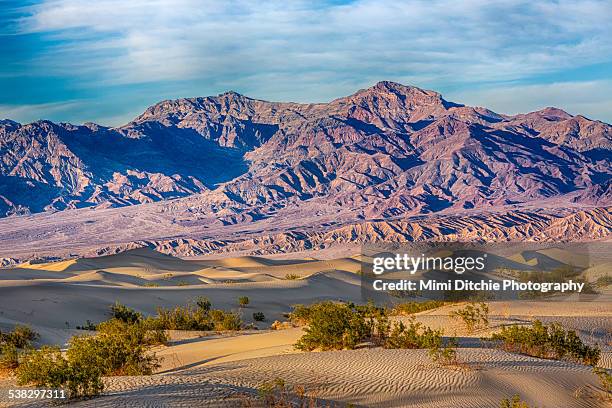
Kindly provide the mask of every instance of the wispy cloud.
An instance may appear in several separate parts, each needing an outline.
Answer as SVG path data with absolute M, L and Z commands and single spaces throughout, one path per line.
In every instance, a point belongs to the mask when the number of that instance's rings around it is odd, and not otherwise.
M 582 114 L 588 116 L 592 119 L 602 119 L 612 124 L 612 80 L 603 80 L 599 81 L 568 82 L 545 84 L 505 86 L 492 89 L 473 91 L 462 91 L 448 96 L 459 98 L 462 102 L 473 105 L 482 105 L 500 113 L 515 114 L 538 110 L 550 106 L 561 106 L 571 114 Z
M 58 113 L 65 114 L 78 106 L 79 103 L 75 101 L 66 101 L 64 102 L 52 103 L 32 104 L 10 105 L 0 104 L 0 119 L 9 119 L 21 122 L 24 121 L 30 121 L 40 119 L 46 119 Z
M 21 29 L 25 32 L 44 32 L 66 41 L 42 57 L 51 68 L 62 71 L 89 68 L 111 82 L 155 81 L 238 74 L 242 77 L 272 72 L 329 71 L 349 70 L 363 73 L 383 71 L 449 80 L 458 76 L 478 80 L 514 80 L 526 75 L 597 62 L 610 56 L 612 48 L 611 4 L 607 1 L 556 1 L 552 2 L 475 0 L 463 2 L 451 0 L 397 2 L 364 0 L 342 5 L 328 5 L 311 2 L 272 1 L 268 2 L 168 0 L 143 1 L 101 0 L 90 2 L 75 0 L 48 0 L 32 8 L 30 16 L 22 20 Z
M 75 86 L 90 88 L 185 80 L 197 92 L 206 89 L 234 89 L 260 97 L 309 101 L 330 99 L 382 79 L 396 80 L 434 88 L 468 87 L 472 84 L 504 83 L 612 61 L 612 6 L 608 0 L 551 0 L 547 1 L 507 0 L 439 0 L 423 1 L 359 0 L 345 3 L 275 0 L 264 2 L 239 1 L 153 0 L 98 0 L 93 2 L 77 0 L 45 0 L 27 9 L 27 15 L 16 21 L 19 33 L 39 35 L 54 42 L 44 51 L 31 56 L 30 69 L 34 75 L 74 76 Z

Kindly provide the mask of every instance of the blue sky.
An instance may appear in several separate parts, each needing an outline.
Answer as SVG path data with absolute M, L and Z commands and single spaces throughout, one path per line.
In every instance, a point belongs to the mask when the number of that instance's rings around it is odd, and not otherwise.
M 291 1 L 99 0 L 95 1 L 63 0 L 23 1 L 0 0 L 0 117 L 26 122 L 42 118 L 77 123 L 92 121 L 106 125 L 122 125 L 154 103 L 169 98 L 213 95 L 230 90 L 266 100 L 320 102 L 347 95 L 381 80 L 391 80 L 438 91 L 451 101 L 487 107 L 502 113 L 526 112 L 553 105 L 574 113 L 612 123 L 612 4 L 609 0 L 569 1 L 442 0 L 414 1 Z

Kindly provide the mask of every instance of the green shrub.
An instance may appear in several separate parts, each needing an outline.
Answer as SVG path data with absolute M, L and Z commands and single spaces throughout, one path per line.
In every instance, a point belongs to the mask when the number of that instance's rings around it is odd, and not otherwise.
M 25 355 L 20 365 L 16 371 L 18 385 L 32 385 L 47 388 L 63 388 L 69 398 L 97 396 L 103 389 L 101 378 L 102 373 L 97 364 L 98 360 L 89 355 L 76 360 L 69 355 L 65 358 L 58 347 L 43 346 L 40 350 L 31 351 Z
M 249 298 L 246 296 L 242 296 L 238 298 L 238 303 L 240 307 L 246 307 L 250 302 Z
M 407 326 L 402 322 L 395 322 L 383 345 L 384 348 L 393 349 L 416 349 L 442 347 L 442 331 L 429 328 L 420 323 L 415 321 L 414 317 L 411 317 Z
M 293 306 L 293 311 L 289 315 L 289 320 L 293 323 L 297 325 L 302 325 L 307 324 L 310 318 L 312 312 L 311 307 L 299 304 Z
M 159 367 L 159 359 L 154 355 L 149 353 L 148 348 L 159 341 L 159 333 L 150 330 L 141 323 L 131 324 L 115 319 L 99 324 L 97 334 L 93 336 L 76 336 L 71 339 L 66 355 L 69 361 L 79 362 L 85 360 L 94 360 L 102 375 L 150 375 L 155 368 Z
M 163 332 L 149 329 L 144 322 L 127 323 L 117 318 L 98 324 L 96 336 L 75 336 L 70 339 L 67 351 L 64 356 L 58 347 L 45 346 L 38 350 L 32 350 L 26 353 L 16 371 L 17 378 L 20 385 L 34 385 L 40 387 L 65 389 L 69 398 L 96 396 L 103 390 L 102 376 L 117 375 L 150 375 L 159 365 L 159 359 L 148 350 L 150 346 L 164 342 L 166 338 Z
M 89 320 L 87 320 L 85 325 L 81 326 L 76 326 L 77 331 L 78 330 L 82 330 L 95 331 L 97 330 L 97 326 Z
M 302 386 L 289 386 L 282 378 L 277 378 L 273 381 L 267 381 L 261 384 L 257 390 L 257 397 L 259 401 L 254 401 L 253 405 L 258 406 L 262 404 L 266 407 L 283 408 L 314 408 L 323 407 L 314 396 L 306 396 L 306 389 Z M 252 406 L 251 401 L 247 398 L 245 406 Z
M 19 364 L 20 356 L 23 350 L 30 349 L 32 346 L 32 342 L 39 338 L 39 335 L 28 326 L 16 325 L 12 332 L 4 333 L 0 332 L 0 369 L 7 370 L 13 370 L 17 368 Z
M 192 305 L 188 305 L 183 307 L 178 306 L 172 309 L 158 308 L 156 316 L 148 318 L 147 322 L 150 327 L 154 327 L 163 330 L 213 330 L 215 325 L 210 316 L 212 314 L 207 311 Z
M 569 279 L 575 277 L 580 274 L 580 269 L 574 267 L 570 265 L 563 265 L 550 271 L 534 271 L 532 272 L 522 271 L 518 273 L 518 279 L 522 282 L 552 282 L 561 283 L 565 282 Z
M 598 377 L 608 399 L 612 398 L 612 375 L 607 369 L 599 367 L 594 367 L 593 371 Z
M 214 326 L 215 330 L 222 331 L 237 331 L 241 330 L 242 326 L 242 321 L 240 317 L 237 313 L 221 311 L 220 317 L 214 318 Z
M 12 370 L 18 367 L 19 363 L 19 351 L 14 344 L 5 343 L 0 345 L 0 369 L 7 370 Z
M 406 302 L 400 303 L 395 305 L 391 311 L 391 315 L 409 315 L 417 313 L 428 310 L 434 309 L 445 305 L 446 302 L 435 300 L 429 300 L 424 302 Z
M 196 304 L 199 309 L 206 312 L 210 311 L 212 307 L 212 304 L 210 300 L 206 297 L 201 296 L 197 298 L 196 299 Z
M 307 320 L 308 326 L 304 329 L 305 333 L 298 341 L 294 347 L 303 350 L 310 351 L 318 348 L 325 350 L 354 349 L 360 342 L 368 340 L 379 342 L 385 337 L 389 326 L 386 311 L 371 304 L 358 306 L 352 304 L 336 303 L 327 301 L 315 304 L 308 307 L 298 306 L 294 309 L 300 319 Z
M 142 314 L 141 314 L 130 308 L 117 302 L 110 307 L 110 313 L 112 318 L 120 320 L 126 323 L 134 323 L 142 320 Z
M 428 354 L 432 361 L 442 366 L 456 365 L 458 364 L 457 355 L 457 351 L 458 343 L 456 338 L 450 338 L 444 346 L 440 346 L 440 344 L 435 344 L 429 348 Z
M 148 327 L 164 330 L 197 330 L 201 331 L 216 330 L 220 331 L 235 330 L 240 330 L 242 326 L 242 321 L 238 313 L 228 312 L 218 309 L 210 309 L 211 305 L 207 298 L 201 298 L 196 301 L 196 305 L 190 304 L 183 307 L 178 306 L 172 309 L 158 308 L 157 315 L 146 319 Z
M 319 348 L 323 350 L 329 350 L 352 349 L 368 334 L 365 322 L 352 308 L 345 304 L 329 302 L 323 302 L 311 306 L 308 321 L 308 327 L 304 328 L 305 334 L 297 341 L 296 348 L 303 350 L 309 351 Z
M 265 316 L 263 312 L 254 312 L 252 316 L 255 321 L 265 321 Z
M 598 287 L 606 287 L 612 285 L 612 276 L 610 276 L 606 274 L 606 275 L 600 277 L 596 280 L 595 285 Z
M 475 329 L 480 328 L 487 327 L 489 324 L 488 316 L 489 312 L 488 306 L 483 302 L 479 303 L 480 304 L 470 303 L 463 308 L 452 312 L 451 316 L 461 319 L 469 332 L 473 332 Z
M 592 347 L 584 344 L 574 330 L 565 330 L 557 323 L 553 323 L 549 325 L 543 325 L 539 320 L 535 320 L 532 327 L 514 325 L 502 328 L 500 332 L 492 335 L 491 340 L 500 341 L 503 348 L 508 351 L 521 353 L 541 358 L 556 359 L 568 359 L 574 361 L 581 362 L 588 365 L 596 366 L 599 360 L 601 352 L 597 346 Z
M 0 344 L 9 344 L 13 345 L 17 348 L 22 349 L 30 347 L 32 342 L 39 338 L 38 334 L 28 326 L 16 325 L 12 332 L 6 333 L 0 333 Z
M 500 404 L 500 408 L 530 408 L 528 404 L 522 401 L 521 400 L 519 395 L 517 394 L 518 395 L 514 395 L 511 399 L 505 398 L 501 400 Z

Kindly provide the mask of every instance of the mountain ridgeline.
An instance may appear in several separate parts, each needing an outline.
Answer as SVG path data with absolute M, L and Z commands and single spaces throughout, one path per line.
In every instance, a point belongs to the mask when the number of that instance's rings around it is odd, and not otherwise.
M 0 213 L 2 217 L 86 207 L 120 207 L 189 196 L 197 211 L 208 214 L 217 213 L 227 224 L 270 217 L 279 210 L 315 199 L 327 205 L 353 209 L 357 219 L 382 219 L 447 211 L 477 209 L 554 200 L 592 206 L 608 206 L 612 201 L 611 173 L 612 126 L 553 108 L 512 116 L 445 101 L 439 93 L 383 81 L 372 87 L 328 103 L 308 104 L 266 102 L 230 92 L 213 97 L 181 99 L 157 103 L 125 126 L 110 128 L 89 123 L 78 125 L 40 121 L 24 125 L 8 120 L 0 121 Z

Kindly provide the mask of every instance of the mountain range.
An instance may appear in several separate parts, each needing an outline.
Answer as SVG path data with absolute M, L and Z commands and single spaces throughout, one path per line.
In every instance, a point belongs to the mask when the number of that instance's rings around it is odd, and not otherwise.
M 0 217 L 0 232 L 12 234 L 9 224 L 36 224 L 43 218 L 53 225 L 55 219 L 67 221 L 76 213 L 99 214 L 104 210 L 130 217 L 151 208 L 164 213 L 183 229 L 205 224 L 210 228 L 261 224 L 260 235 L 267 234 L 290 214 L 295 217 L 284 232 L 307 227 L 318 233 L 349 224 L 406 221 L 413 217 L 452 216 L 519 211 L 562 216 L 604 208 L 607 220 L 612 199 L 611 175 L 612 125 L 552 108 L 512 116 L 446 101 L 439 93 L 385 81 L 329 103 L 304 104 L 268 102 L 229 92 L 217 96 L 169 100 L 158 103 L 124 126 L 111 128 L 89 123 L 78 125 L 40 121 L 23 125 L 10 120 L 0 121 Z M 202 239 L 201 230 L 184 230 L 165 233 L 171 238 Z M 145 233 L 135 235 L 131 241 L 151 238 Z M 138 211 L 125 211 L 135 205 Z

